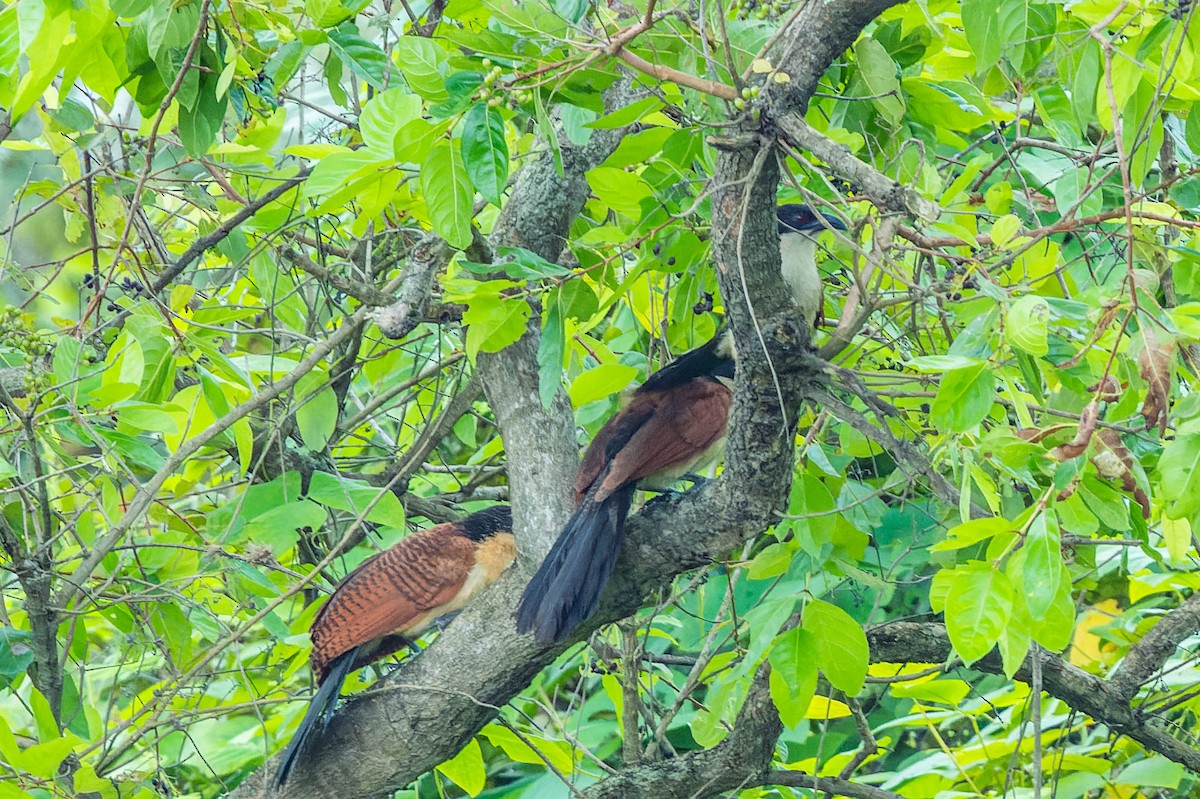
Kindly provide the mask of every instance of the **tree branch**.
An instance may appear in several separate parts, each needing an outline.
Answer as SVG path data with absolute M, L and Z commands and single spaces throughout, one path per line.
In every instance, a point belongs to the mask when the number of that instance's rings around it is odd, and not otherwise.
M 1109 683 L 1072 665 L 1058 656 L 1034 644 L 1016 674 L 1016 679 L 1031 683 L 1033 658 L 1040 660 L 1044 691 L 1118 733 L 1126 735 L 1146 747 L 1200 774 L 1200 750 L 1181 742 L 1171 735 L 1163 721 L 1132 708 L 1119 690 Z M 938 623 L 894 622 L 877 626 L 867 630 L 872 662 L 943 662 L 954 656 L 944 624 Z M 1003 663 L 998 653 L 994 650 L 970 668 L 994 674 L 1004 674 Z
M 1131 701 L 1139 689 L 1159 672 L 1168 658 L 1175 653 L 1180 643 L 1200 631 L 1200 592 L 1197 592 L 1163 617 L 1136 643 L 1132 645 L 1123 660 L 1110 676 L 1109 683 L 1113 691 L 1127 702 Z

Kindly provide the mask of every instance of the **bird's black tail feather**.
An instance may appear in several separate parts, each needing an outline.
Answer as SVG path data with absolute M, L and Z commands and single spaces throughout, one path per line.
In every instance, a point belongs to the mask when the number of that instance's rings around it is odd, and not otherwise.
M 286 781 L 299 756 L 319 723 L 321 730 L 325 728 L 332 716 L 344 681 L 353 669 L 358 648 L 357 647 L 338 656 L 331 662 L 325 678 L 312 698 L 304 717 L 286 748 L 272 782 L 272 789 L 278 791 Z
M 587 497 L 568 522 L 539 569 L 526 588 L 517 611 L 517 627 L 520 632 L 533 631 L 539 644 L 562 640 L 581 622 L 591 616 L 598 604 L 600 594 L 611 574 L 622 545 L 625 522 L 635 486 L 630 484 L 597 504 Z

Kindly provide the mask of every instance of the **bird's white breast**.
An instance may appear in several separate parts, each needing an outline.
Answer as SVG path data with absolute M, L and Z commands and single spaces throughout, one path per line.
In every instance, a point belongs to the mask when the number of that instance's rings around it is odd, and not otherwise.
M 809 327 L 814 326 L 823 301 L 823 286 L 815 261 L 816 241 L 808 236 L 800 233 L 787 233 L 781 236 L 781 268 L 783 277 L 788 284 L 794 299 Z

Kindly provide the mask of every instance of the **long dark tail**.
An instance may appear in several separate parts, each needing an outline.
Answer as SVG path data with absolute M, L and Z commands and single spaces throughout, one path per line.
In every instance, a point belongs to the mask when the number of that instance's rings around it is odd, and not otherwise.
M 344 681 L 353 669 L 358 648 L 357 647 L 340 655 L 331 661 L 325 678 L 311 700 L 306 713 L 284 753 L 272 782 L 272 789 L 277 792 L 286 781 L 299 756 L 319 724 L 321 731 L 325 728 L 333 714 Z
M 579 624 L 592 615 L 598 604 L 600 594 L 611 574 L 622 545 L 625 521 L 635 487 L 630 484 L 597 504 L 587 497 L 568 522 L 539 569 L 526 588 L 517 611 L 517 627 L 520 632 L 533 631 L 539 644 L 562 640 Z

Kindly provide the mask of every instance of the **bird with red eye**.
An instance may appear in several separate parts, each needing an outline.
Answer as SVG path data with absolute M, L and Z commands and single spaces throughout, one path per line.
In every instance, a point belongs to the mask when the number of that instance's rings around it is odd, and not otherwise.
M 562 641 L 597 609 L 601 592 L 610 577 L 622 547 L 625 523 L 635 490 L 640 487 L 663 487 L 722 456 L 732 398 L 735 355 L 732 337 L 727 330 L 651 375 L 633 394 L 628 404 L 602 426 L 586 451 L 574 482 L 576 509 L 523 594 L 516 614 L 518 632 L 532 632 L 538 644 Z M 822 302 L 821 279 L 815 263 L 816 234 L 827 228 L 847 229 L 839 218 L 815 212 L 805 204 L 780 205 L 777 215 L 781 242 L 782 273 L 808 326 L 814 325 Z
M 462 519 L 413 533 L 392 547 L 369 558 L 344 578 L 315 616 L 310 629 L 313 648 L 309 663 L 319 686 L 277 769 L 272 785 L 276 791 L 284 784 L 317 727 L 323 730 L 331 718 L 344 681 L 352 671 L 409 646 L 436 622 L 461 610 L 514 562 L 516 551 L 510 507 L 498 505 L 471 514 Z

